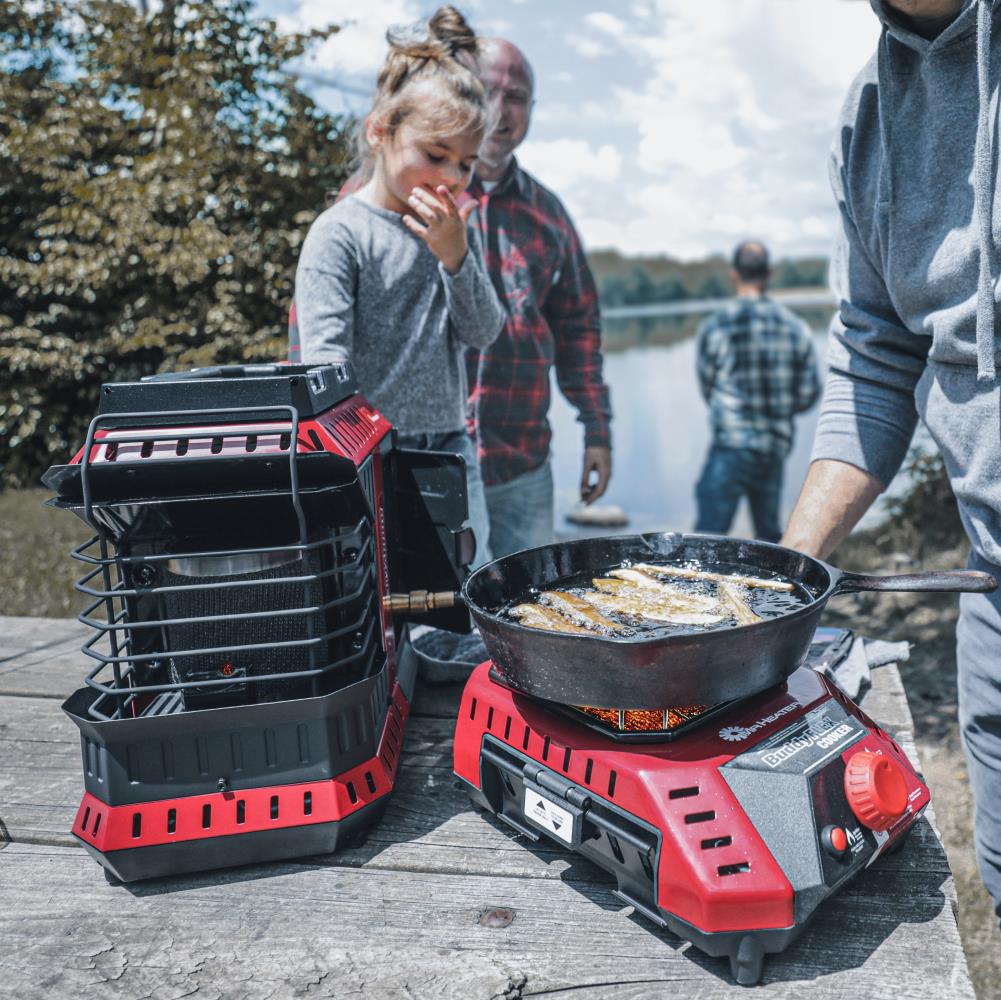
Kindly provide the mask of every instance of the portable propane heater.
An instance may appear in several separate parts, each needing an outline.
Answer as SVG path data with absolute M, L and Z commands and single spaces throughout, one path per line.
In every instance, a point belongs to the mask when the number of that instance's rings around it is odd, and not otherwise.
M 80 618 L 94 633 L 81 650 L 96 666 L 62 707 L 80 729 L 85 789 L 72 832 L 113 877 L 130 880 L 332 851 L 359 837 L 383 812 L 395 779 L 416 671 L 403 614 L 392 619 L 382 605 L 391 588 L 410 590 L 410 579 L 454 589 L 474 550 L 466 519 L 464 464 L 459 456 L 398 450 L 388 421 L 359 396 L 348 366 L 281 366 L 211 368 L 102 387 L 99 414 L 90 424 L 85 444 L 69 465 L 50 467 L 43 481 L 57 493 L 49 504 L 78 514 L 96 533 L 72 554 L 88 568 L 76 587 L 91 600 Z M 469 615 L 461 607 L 422 616 L 436 626 L 468 632 Z
M 929 794 L 898 745 L 830 682 L 804 665 L 784 683 L 753 696 L 721 705 L 641 710 L 575 708 L 531 697 L 508 685 L 490 661 L 477 666 L 464 690 L 454 742 L 454 768 L 475 802 L 534 843 L 544 836 L 589 859 L 614 876 L 617 896 L 653 923 L 690 941 L 710 956 L 728 956 L 734 980 L 746 986 L 760 982 L 765 954 L 784 950 L 804 928 L 821 902 L 887 851 L 898 847 L 929 801 Z

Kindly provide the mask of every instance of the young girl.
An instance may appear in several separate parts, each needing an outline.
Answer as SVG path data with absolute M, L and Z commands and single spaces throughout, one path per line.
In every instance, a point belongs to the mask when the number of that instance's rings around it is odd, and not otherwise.
M 486 507 L 475 449 L 465 430 L 466 382 L 463 347 L 485 348 L 503 327 L 503 311 L 487 275 L 475 228 L 466 225 L 474 203 L 459 208 L 455 200 L 467 186 L 487 124 L 487 98 L 474 72 L 477 39 L 459 12 L 448 6 L 440 8 L 428 22 L 426 39 L 412 42 L 389 33 L 390 51 L 378 78 L 373 108 L 364 123 L 364 151 L 371 158 L 372 180 L 319 216 L 306 236 L 298 264 L 295 285 L 295 310 L 303 363 L 351 362 L 362 394 L 396 426 L 401 446 L 459 453 L 466 460 L 469 519 L 477 538 L 477 566 L 488 560 Z M 290 358 L 298 361 L 294 327 L 290 337 Z

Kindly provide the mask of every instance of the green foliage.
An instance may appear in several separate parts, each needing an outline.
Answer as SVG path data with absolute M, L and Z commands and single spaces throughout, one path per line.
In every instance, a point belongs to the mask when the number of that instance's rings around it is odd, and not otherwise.
M 345 121 L 330 117 L 299 91 L 287 65 L 331 31 L 281 36 L 272 21 L 253 19 L 251 0 L 165 0 L 156 15 L 145 19 L 125 0 L 0 0 L 0 286 L 6 291 L 0 303 L 0 464 L 9 483 L 32 484 L 49 463 L 64 459 L 81 441 L 102 381 L 200 365 L 282 359 L 285 353 L 286 319 L 300 242 L 329 192 L 343 182 L 350 153 Z
M 927 451 L 915 445 L 908 454 L 903 470 L 909 481 L 909 486 L 901 495 L 886 498 L 886 527 L 893 532 L 899 546 L 919 554 L 958 544 L 963 539 L 964 533 L 956 502 L 941 455 L 936 451 Z

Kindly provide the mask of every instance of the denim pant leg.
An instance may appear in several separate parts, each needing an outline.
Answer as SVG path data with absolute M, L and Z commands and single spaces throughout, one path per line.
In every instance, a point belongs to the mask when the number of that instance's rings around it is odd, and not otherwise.
M 551 461 L 547 458 L 539 467 L 506 483 L 488 486 L 485 491 L 490 523 L 490 546 L 495 558 L 523 549 L 549 544 L 553 541 L 554 495 Z
M 468 522 L 476 539 L 476 553 L 471 568 L 475 569 L 492 559 L 489 541 L 489 525 L 485 495 L 475 444 L 464 430 L 445 434 L 398 434 L 398 444 L 403 448 L 451 453 L 460 455 L 465 461 L 468 517 Z
M 753 466 L 748 468 L 745 482 L 747 495 L 750 506 L 755 535 L 759 539 L 770 542 L 778 542 L 782 534 L 779 518 L 779 514 L 784 468 L 784 459 L 763 453 L 750 453 Z
M 957 660 L 960 727 L 975 805 L 975 846 L 980 873 L 1001 924 L 1001 590 L 990 594 L 963 594 L 960 599 L 961 612 L 957 630 Z M 1001 581 L 1001 569 L 972 553 L 969 562 L 971 568 L 988 572 Z
M 744 491 L 739 463 L 740 453 L 735 449 L 712 444 L 696 487 L 697 515 L 695 531 L 722 534 L 727 533 L 731 525 L 739 502 Z

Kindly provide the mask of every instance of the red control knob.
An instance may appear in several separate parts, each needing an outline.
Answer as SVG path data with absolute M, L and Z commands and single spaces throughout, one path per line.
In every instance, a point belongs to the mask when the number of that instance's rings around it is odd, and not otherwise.
M 877 832 L 886 830 L 904 813 L 907 803 L 907 789 L 903 774 L 897 763 L 886 755 L 865 751 L 858 751 L 849 759 L 844 776 L 845 793 L 852 810 L 861 823 Z

